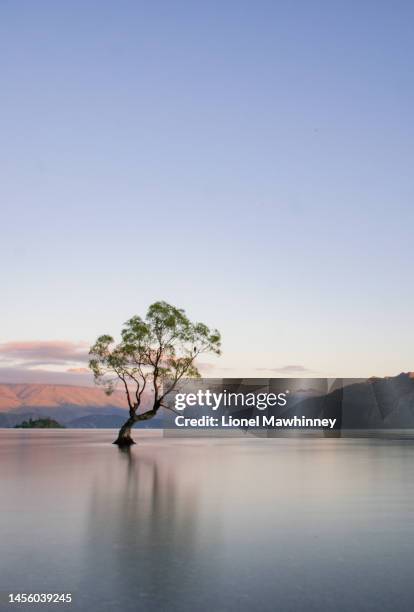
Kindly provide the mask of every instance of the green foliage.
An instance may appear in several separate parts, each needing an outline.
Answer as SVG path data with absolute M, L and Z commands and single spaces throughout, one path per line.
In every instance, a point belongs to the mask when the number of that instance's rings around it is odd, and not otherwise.
M 143 390 L 151 383 L 154 393 L 154 405 L 157 410 L 165 395 L 171 391 L 183 377 L 200 377 L 196 361 L 199 355 L 205 353 L 220 355 L 220 333 L 216 330 L 210 330 L 205 324 L 191 322 L 184 311 L 160 300 L 150 306 L 144 319 L 135 315 L 125 323 L 121 332 L 121 342 L 115 343 L 113 336 L 101 335 L 90 349 L 90 360 L 89 365 L 94 375 L 95 382 L 104 386 L 106 393 L 111 394 L 119 382 L 123 384 L 132 416 L 140 404 Z
M 23 421 L 21 424 L 15 425 L 15 428 L 63 428 L 65 427 L 53 419 L 52 419 L 46 417 L 33 420 L 31 417 L 28 421 Z

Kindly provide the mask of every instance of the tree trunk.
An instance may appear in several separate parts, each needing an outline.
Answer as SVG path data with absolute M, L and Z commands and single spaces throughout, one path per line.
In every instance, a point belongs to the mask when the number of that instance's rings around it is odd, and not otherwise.
M 157 413 L 161 405 L 161 400 L 157 400 L 154 404 L 153 408 L 144 413 L 138 415 L 132 413 L 128 419 L 121 428 L 119 432 L 118 437 L 113 443 L 121 447 L 129 447 L 135 443 L 131 436 L 131 430 L 134 424 L 137 422 L 150 419 L 154 417 Z
M 120 429 L 117 438 L 113 443 L 121 447 L 129 447 L 135 443 L 131 436 L 131 430 L 136 420 L 135 416 L 130 416 Z

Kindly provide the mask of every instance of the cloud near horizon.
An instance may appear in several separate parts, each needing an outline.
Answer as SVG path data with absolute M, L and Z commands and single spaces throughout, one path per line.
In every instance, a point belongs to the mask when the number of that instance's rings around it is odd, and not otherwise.
M 39 369 L 32 368 L 6 367 L 0 367 L 0 383 L 11 384 L 55 384 L 87 386 L 93 386 L 93 378 L 91 373 L 84 373 Z
M 0 382 L 47 382 L 59 384 L 91 384 L 92 380 L 90 372 L 84 365 L 88 360 L 88 353 L 89 345 L 85 342 L 73 342 L 61 340 L 51 341 L 15 341 L 0 343 Z
M 88 385 L 93 384 L 93 378 L 87 366 L 89 346 L 87 342 L 73 342 L 64 340 L 32 341 L 13 341 L 0 343 L 0 382 L 36 382 L 62 384 L 79 384 Z M 252 371 L 285 376 L 295 376 L 316 374 L 315 372 L 301 364 L 289 364 L 276 367 L 256 368 Z M 198 362 L 200 373 L 205 376 L 220 375 L 219 373 L 233 369 L 206 362 Z
M 75 342 L 55 340 L 53 341 L 16 341 L 0 343 L 0 362 L 14 362 L 18 361 L 20 366 L 32 367 L 38 365 L 75 364 L 88 361 L 88 344 L 84 342 Z
M 257 371 L 265 371 L 278 373 L 282 374 L 286 374 L 315 373 L 309 369 L 302 365 L 298 364 L 299 365 L 286 365 L 274 368 L 256 368 Z

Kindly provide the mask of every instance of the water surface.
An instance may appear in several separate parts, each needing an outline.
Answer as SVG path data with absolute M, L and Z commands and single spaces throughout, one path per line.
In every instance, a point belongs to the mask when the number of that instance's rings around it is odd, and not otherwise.
M 115 432 L 87 430 L 81 431 L 0 430 L 0 592 L 71 592 L 75 601 L 71 606 L 59 605 L 58 609 L 87 610 L 168 610 L 184 612 L 198 610 L 257 611 L 412 611 L 414 595 L 414 444 L 411 440 L 291 439 L 192 439 L 162 438 L 159 433 L 137 432 L 138 443 L 128 454 L 111 445 Z M 40 604 L 26 609 L 46 608 Z

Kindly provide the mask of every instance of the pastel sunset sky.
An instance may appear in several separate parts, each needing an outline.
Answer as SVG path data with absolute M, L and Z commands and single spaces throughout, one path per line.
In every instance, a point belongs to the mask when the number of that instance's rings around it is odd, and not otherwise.
M 412 279 L 414 208 L 413 36 L 414 6 L 413 2 L 262 1 L 57 1 L 1 2 L 0 19 L 1 140 L 0 157 L 1 242 L 0 381 L 88 383 L 87 348 L 101 332 L 117 335 L 123 322 L 133 314 L 144 314 L 149 303 L 161 298 L 185 309 L 190 317 L 218 328 L 223 335 L 223 356 L 201 364 L 206 376 L 350 376 L 390 375 L 414 369 L 414 289 Z

